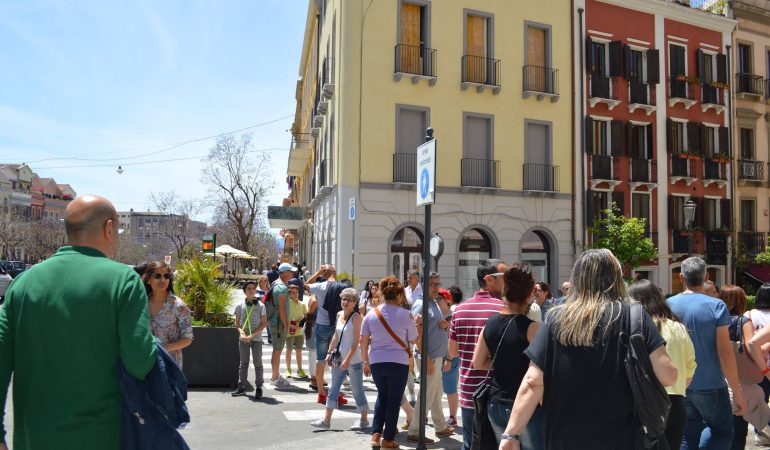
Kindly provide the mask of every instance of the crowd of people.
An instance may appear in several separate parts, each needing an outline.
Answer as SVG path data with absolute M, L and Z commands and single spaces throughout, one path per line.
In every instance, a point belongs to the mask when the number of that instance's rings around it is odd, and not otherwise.
M 239 383 L 232 396 L 244 396 L 248 388 L 250 359 L 254 366 L 255 399 L 264 397 L 263 332 L 267 330 L 271 347 L 270 383 L 278 388 L 288 386 L 294 378 L 307 378 L 324 408 L 309 426 L 330 430 L 334 411 L 348 402 L 341 389 L 348 384 L 359 415 L 350 429 L 371 433 L 371 447 L 398 449 L 397 434 L 403 429 L 407 440 L 417 442 L 423 424 L 414 416 L 424 400 L 437 439 L 462 431 L 463 449 L 731 449 L 742 449 L 752 432 L 757 445 L 770 446 L 770 366 L 770 283 L 760 286 L 752 309 L 743 288 L 733 285 L 716 286 L 708 277 L 704 259 L 690 256 L 680 264 L 683 292 L 668 298 L 648 279 L 627 283 L 619 260 L 606 248 L 583 251 L 557 298 L 548 283 L 535 279 L 529 265 L 492 259 L 480 261 L 476 273 L 479 290 L 466 297 L 456 285 L 443 290 L 440 273 L 431 272 L 424 287 L 418 270 L 409 271 L 404 284 L 395 275 L 367 282 L 360 293 L 346 280 L 338 280 L 335 266 L 323 263 L 315 273 L 302 273 L 294 264 L 280 263 L 272 275 L 243 283 L 243 302 L 236 305 L 234 325 L 239 335 Z M 118 243 L 117 213 L 109 200 L 88 195 L 70 202 L 65 219 L 70 244 L 14 282 L 0 311 L 0 405 L 3 409 L 13 373 L 16 448 L 118 448 L 121 440 L 121 381 L 114 375 L 117 361 L 127 374 L 141 380 L 155 369 L 158 354 L 167 354 L 171 365 L 183 367 L 182 350 L 194 342 L 189 309 L 174 293 L 172 268 L 160 261 L 129 268 L 109 260 Z M 660 436 L 643 427 L 628 367 L 633 333 L 650 366 L 649 380 L 668 396 Z M 364 377 L 371 377 L 378 393 L 371 408 L 365 394 Z M 426 371 L 419 398 L 414 394 L 418 371 L 424 365 Z M 641 311 L 641 326 L 634 328 L 632 311 Z M 0 420 L 0 450 L 5 450 L 5 431 Z M 65 350 L 58 342 L 66 335 L 73 350 Z M 445 396 L 450 409 L 446 417 L 442 406 Z M 310 361 L 303 361 L 302 349 L 307 347 Z M 407 420 L 399 424 L 400 410 Z

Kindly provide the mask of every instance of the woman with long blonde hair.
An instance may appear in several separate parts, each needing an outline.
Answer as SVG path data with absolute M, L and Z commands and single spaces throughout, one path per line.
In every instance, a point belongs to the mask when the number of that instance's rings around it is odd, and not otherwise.
M 574 265 L 571 280 L 573 287 L 566 302 L 549 312 L 549 320 L 539 328 L 534 339 L 525 353 L 531 361 L 517 394 L 508 424 L 501 436 L 500 450 L 520 449 L 518 440 L 538 404 L 542 403 L 545 448 L 550 450 L 615 449 L 635 449 L 640 442 L 641 426 L 634 412 L 634 402 L 624 365 L 626 348 L 619 336 L 629 330 L 630 306 L 620 264 L 610 250 L 593 248 L 582 253 Z M 677 376 L 677 370 L 666 353 L 664 342 L 649 316 L 643 312 L 643 332 L 653 367 L 658 380 L 665 386 L 673 384 Z

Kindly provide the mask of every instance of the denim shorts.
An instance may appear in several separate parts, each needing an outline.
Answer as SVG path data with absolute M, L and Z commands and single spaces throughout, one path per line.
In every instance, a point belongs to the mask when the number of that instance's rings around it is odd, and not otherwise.
M 458 392 L 459 371 L 460 361 L 460 357 L 457 357 L 452 360 L 450 369 L 448 372 L 444 372 L 442 367 L 442 380 L 443 390 L 444 394 L 454 394 Z
M 317 355 L 316 360 L 319 362 L 325 361 L 329 348 L 332 337 L 334 336 L 335 330 L 334 326 L 330 325 L 323 325 L 316 323 L 315 330 L 315 335 L 316 351 Z

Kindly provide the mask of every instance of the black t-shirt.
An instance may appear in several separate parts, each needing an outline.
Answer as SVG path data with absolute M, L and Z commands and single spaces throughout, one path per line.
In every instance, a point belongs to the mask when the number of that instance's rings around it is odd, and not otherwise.
M 513 402 L 529 365 L 529 359 L 524 353 L 529 344 L 527 337 L 527 329 L 533 321 L 522 315 L 510 315 L 496 314 L 489 319 L 483 333 L 490 354 L 494 354 L 499 344 L 500 346 L 499 355 L 494 359 L 493 374 L 490 382 L 492 398 L 500 401 Z M 504 331 L 509 322 L 508 330 Z M 503 344 L 499 343 L 503 337 Z
M 541 326 L 525 354 L 544 372 L 543 427 L 545 439 L 545 448 L 552 450 L 596 450 L 633 450 L 640 447 L 640 424 L 634 415 L 633 398 L 624 367 L 626 348 L 620 341 L 619 332 L 629 330 L 629 304 L 622 304 L 622 312 L 618 318 L 620 302 L 614 302 L 612 308 L 607 308 L 594 334 L 594 347 L 564 347 L 555 338 L 553 327 L 558 325 L 558 315 Z M 649 317 L 645 312 L 643 320 L 643 331 L 650 354 L 665 342 Z

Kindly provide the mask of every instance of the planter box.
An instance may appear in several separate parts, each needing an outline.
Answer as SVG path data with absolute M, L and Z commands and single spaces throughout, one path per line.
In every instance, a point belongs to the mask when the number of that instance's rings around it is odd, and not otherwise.
M 193 327 L 194 339 L 192 344 L 183 350 L 183 371 L 188 380 L 189 386 L 236 386 L 238 381 L 239 354 L 238 349 L 238 331 L 233 327 Z

